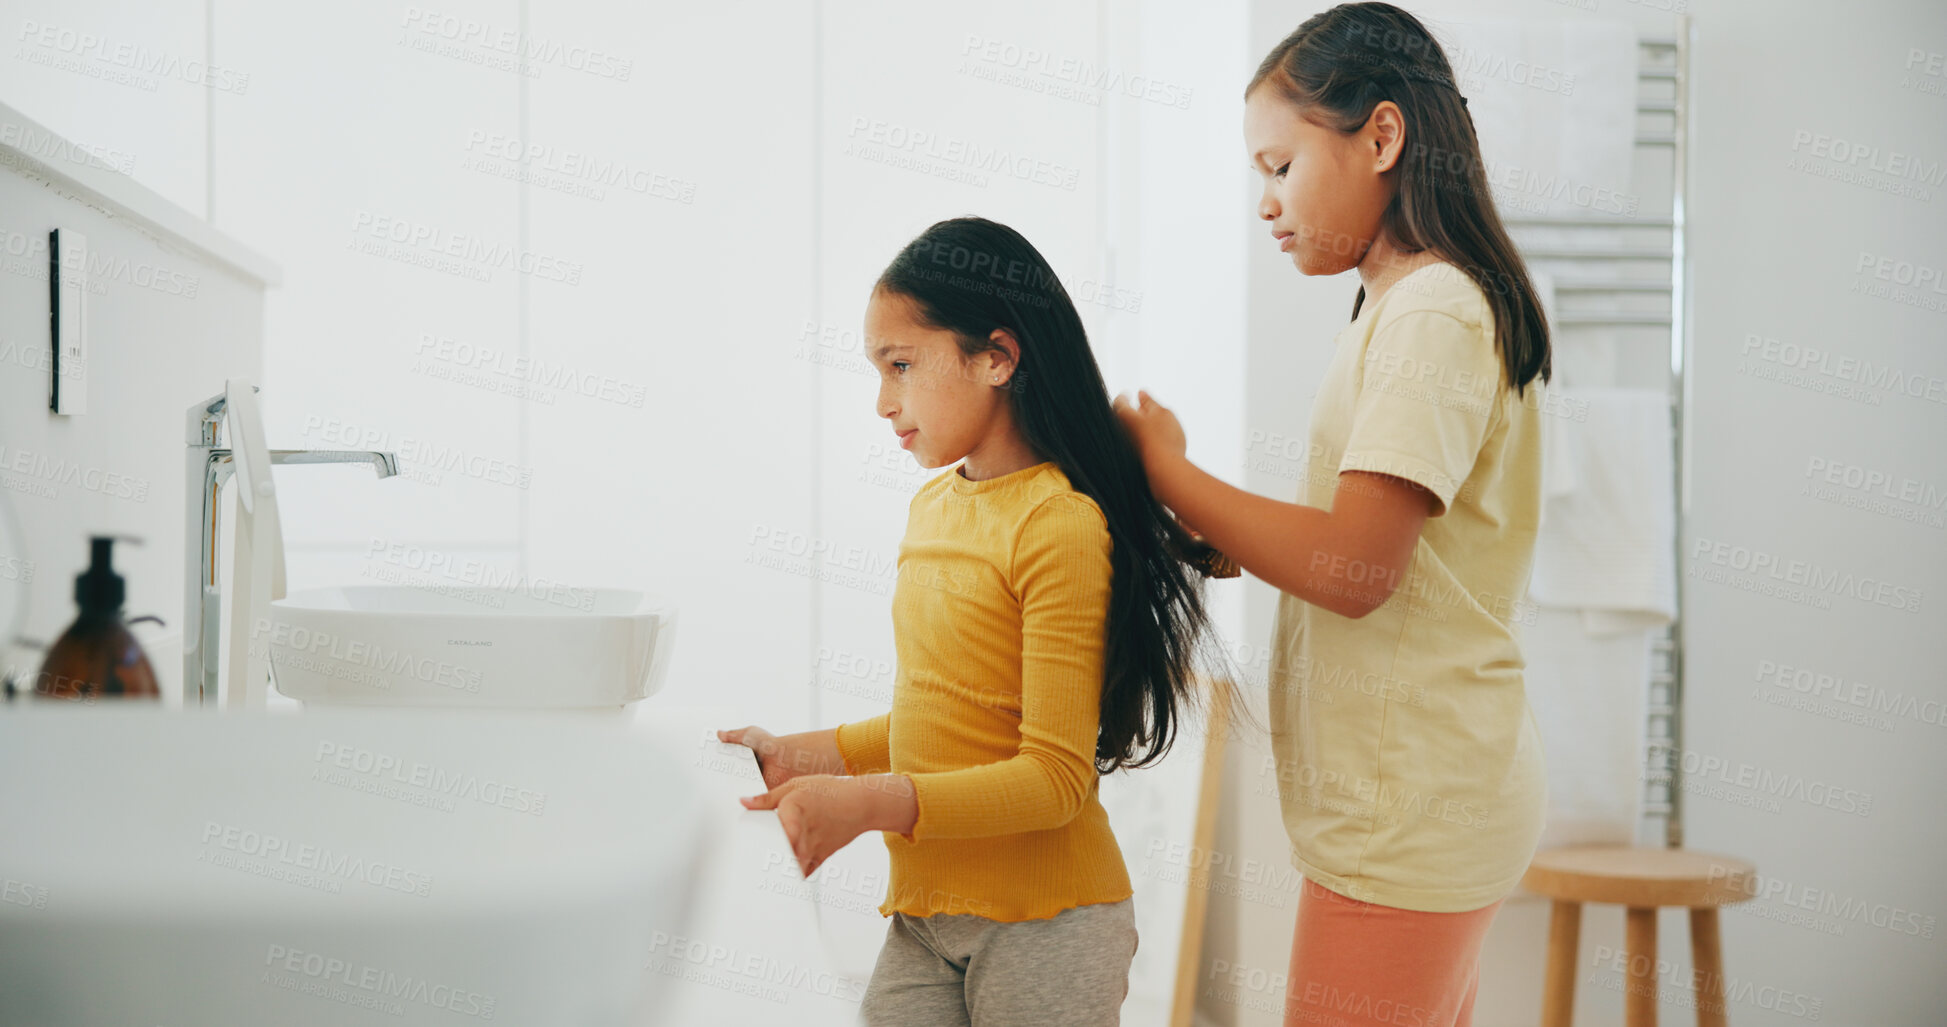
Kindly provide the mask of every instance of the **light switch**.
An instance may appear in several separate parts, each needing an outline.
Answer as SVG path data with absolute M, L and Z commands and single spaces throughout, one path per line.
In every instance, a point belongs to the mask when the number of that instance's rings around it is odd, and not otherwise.
M 71 230 L 54 229 L 50 232 L 49 249 L 51 380 L 50 385 L 50 409 L 57 414 L 72 415 L 85 413 L 88 389 L 87 298 L 88 251 L 85 237 Z

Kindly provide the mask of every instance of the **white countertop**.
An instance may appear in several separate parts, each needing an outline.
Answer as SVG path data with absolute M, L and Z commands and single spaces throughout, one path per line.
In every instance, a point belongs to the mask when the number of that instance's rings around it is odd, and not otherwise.
M 857 1023 L 858 1007 L 888 925 L 876 908 L 885 895 L 887 852 L 878 833 L 865 834 L 828 860 L 811 882 L 804 881 L 774 812 L 745 810 L 737 799 L 764 791 L 755 758 L 747 747 L 716 742 L 715 730 L 748 724 L 751 717 L 730 707 L 662 706 L 653 697 L 639 705 L 632 728 L 676 756 L 690 772 L 684 784 L 701 792 L 717 848 L 701 863 L 686 926 L 657 933 L 653 959 L 644 972 L 659 975 L 656 1007 L 643 1009 L 637 1023 L 689 1027 L 768 1023 L 849 1025 Z

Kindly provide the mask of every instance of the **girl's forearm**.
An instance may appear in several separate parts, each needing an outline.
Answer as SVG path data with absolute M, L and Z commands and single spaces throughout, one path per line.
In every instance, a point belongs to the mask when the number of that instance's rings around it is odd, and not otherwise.
M 1303 600 L 1345 616 L 1360 616 L 1386 596 L 1376 585 L 1352 583 L 1352 564 L 1331 513 L 1319 508 L 1274 500 L 1236 487 L 1200 469 L 1186 458 L 1177 458 L 1149 470 L 1150 484 L 1154 495 L 1211 544 L 1256 577 Z

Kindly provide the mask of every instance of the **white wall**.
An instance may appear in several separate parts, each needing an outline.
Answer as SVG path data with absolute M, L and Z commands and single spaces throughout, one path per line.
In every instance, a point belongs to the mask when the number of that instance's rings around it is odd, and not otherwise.
M 887 442 L 857 350 L 865 289 L 897 247 L 935 218 L 976 211 L 1017 225 L 1049 255 L 1072 289 L 1087 280 L 1104 301 L 1082 305 L 1112 390 L 1147 386 L 1180 410 L 1203 465 L 1272 496 L 1294 495 L 1299 465 L 1271 458 L 1270 434 L 1301 437 L 1329 337 L 1347 316 L 1354 283 L 1298 278 L 1262 238 L 1238 133 L 1240 88 L 1266 47 L 1322 5 L 1014 4 L 922 14 L 905 5 L 751 3 L 664 8 L 496 3 L 467 9 L 485 38 L 520 31 L 543 51 L 528 75 L 496 67 L 490 46 L 449 40 L 411 5 L 364 3 L 306 12 L 241 4 L 169 5 L 135 19 L 119 5 L 12 1 L 0 95 L 283 263 L 286 283 L 266 302 L 265 407 L 274 446 L 378 446 L 458 469 L 382 482 L 350 467 L 280 474 L 294 587 L 386 572 L 373 539 L 538 580 L 651 585 L 684 604 L 669 699 L 721 703 L 781 731 L 882 709 L 891 651 L 887 596 L 844 576 L 848 566 L 889 567 L 908 495 L 926 475 Z M 1857 292 L 1861 253 L 1947 271 L 1940 185 L 1914 199 L 1795 169 L 1801 130 L 1947 163 L 1938 52 L 1947 49 L 1947 18 L 1936 5 L 1887 3 L 1837 24 L 1825 10 L 1714 0 L 1696 4 L 1691 463 L 1695 493 L 1685 534 L 1932 594 L 1944 569 L 1937 503 L 1859 510 L 1865 490 L 1803 495 L 1815 459 L 1943 489 L 1941 312 Z M 1753 858 L 1778 894 L 1724 915 L 1727 972 L 1759 990 L 1732 1004 L 1739 1023 L 1784 1022 L 1778 988 L 1819 1001 L 1822 1023 L 1912 1023 L 1943 1002 L 1939 942 L 1873 924 L 1889 909 L 1929 924 L 1947 903 L 1931 868 L 1943 837 L 1921 786 L 1940 777 L 1941 645 L 1932 617 L 1840 595 L 1815 608 L 1747 590 L 1762 574 L 1701 582 L 1710 555 L 1686 561 L 1690 757 L 1872 794 L 1865 817 L 1784 799 L 1777 814 L 1749 807 L 1750 787 L 1686 795 L 1689 844 Z M 1276 1002 L 1241 1001 L 1210 987 L 1218 965 L 1283 972 L 1295 893 L 1261 902 L 1213 890 L 1200 1015 L 1217 1023 L 1274 1023 Z M 1072 190 L 1013 180 L 955 181 L 859 155 L 879 124 L 1002 147 L 1078 171 Z M 970 36 L 1142 73 L 1191 89 L 1185 108 L 1122 97 L 1065 98 L 969 51 Z M 1533 1022 L 1539 1002 L 1545 908 L 1511 901 L 1489 940 L 1476 1023 Z M 1276 804 L 1260 773 L 1263 739 L 1234 741 L 1217 851 L 1271 869 L 1287 866 Z M 1810 712 L 1767 701 L 1799 695 L 1756 676 L 1772 665 L 1806 668 L 1916 702 L 1884 731 L 1837 720 L 1852 692 Z M 1843 396 L 1839 371 L 1778 381 L 1787 366 L 1753 336 L 1891 367 L 1922 382 L 1919 398 L 1870 384 Z M 1256 582 L 1214 589 L 1234 651 L 1261 686 L 1274 592 Z M 1623 937 L 1619 913 L 1585 916 L 1578 1023 L 1620 1023 L 1614 971 L 1591 960 Z M 1621 17 L 1661 30 L 1671 5 L 1444 2 L 1413 7 L 1429 16 Z M 170 71 L 118 83 L 108 61 L 75 56 L 66 32 L 136 45 Z M 655 175 L 590 196 L 566 166 L 573 155 Z M 548 386 L 522 397 L 514 359 L 550 361 L 606 395 Z M 534 147 L 527 186 L 481 165 L 510 140 Z M 66 568 L 43 572 L 37 607 L 64 607 Z M 1661 951 L 1687 971 L 1688 945 L 1671 913 Z M 437 244 L 469 251 L 457 274 L 425 266 Z M 219 68 L 220 89 L 191 84 L 190 58 Z M 388 251 L 380 224 L 432 234 Z M 767 561 L 770 540 L 830 555 Z M 1796 909 L 1822 895 L 1863 916 Z M 1667 986 L 1665 1017 L 1690 1015 Z
M 232 88 L 250 89 L 247 76 L 240 82 L 229 68 L 213 68 L 207 52 L 205 5 L 201 0 L 166 0 L 142 5 L 112 0 L 11 0 L 3 7 L 7 58 L 0 66 L 0 85 L 15 107 L 187 211 L 207 214 L 208 161 L 206 151 L 209 98 Z
M 1853 10 L 1842 32 L 1816 18 L 1779 18 L 1771 4 L 1713 4 L 1698 13 L 1694 309 L 1693 496 L 1686 541 L 1689 653 L 1685 743 L 1690 763 L 1722 762 L 1726 769 L 1696 776 L 1719 795 L 1685 794 L 1688 845 L 1743 855 L 1756 860 L 1767 895 L 1724 917 L 1729 972 L 1805 995 L 1831 1023 L 1927 1023 L 1947 1004 L 1936 918 L 1947 915 L 1947 885 L 1937 871 L 1947 835 L 1930 793 L 1947 775 L 1940 730 L 1947 725 L 1947 648 L 1938 601 L 1947 579 L 1941 496 L 1947 485 L 1947 285 L 1947 98 L 1940 53 L 1947 50 L 1947 8 L 1915 1 Z M 1801 131 L 1908 155 L 1925 179 L 1921 198 L 1823 177 L 1842 166 L 1795 142 Z M 1819 587 L 1816 605 L 1752 590 L 1784 579 L 1723 565 L 1717 544 L 1776 557 L 1783 573 L 1797 560 L 1830 574 L 1903 590 L 1871 601 Z M 1934 272 L 1933 282 L 1888 299 L 1863 290 L 1893 284 L 1859 272 L 1861 254 Z M 1926 490 L 1918 502 L 1822 481 L 1810 470 L 1822 462 Z M 1774 664 L 1844 679 L 1844 688 L 1808 697 L 1763 671 Z M 1778 799 L 1778 812 L 1750 807 L 1749 774 L 1788 779 L 1803 790 Z M 1784 351 L 1751 336 L 1829 354 L 1792 382 Z M 1741 1003 L 1731 1015 L 1753 1025 L 1794 1020 Z M 1877 370 L 1849 394 L 1850 361 L 1868 361 Z M 1888 388 L 1879 368 L 1898 373 L 1905 388 Z M 1906 65 L 1914 48 L 1931 55 L 1910 73 Z M 1830 789 L 1836 809 L 1810 801 Z M 1810 697 L 1812 709 L 1777 704 Z M 1879 726 L 1847 722 L 1862 713 Z

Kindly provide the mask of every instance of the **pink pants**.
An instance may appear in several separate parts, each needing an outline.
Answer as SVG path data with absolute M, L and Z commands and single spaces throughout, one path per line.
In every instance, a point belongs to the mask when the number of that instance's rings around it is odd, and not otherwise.
M 1284 1025 L 1297 1027 L 1470 1027 L 1478 977 L 1478 958 L 1487 930 L 1504 899 L 1477 910 L 1453 913 L 1421 912 L 1368 903 L 1342 896 L 1307 879 L 1302 882 L 1287 983 Z

